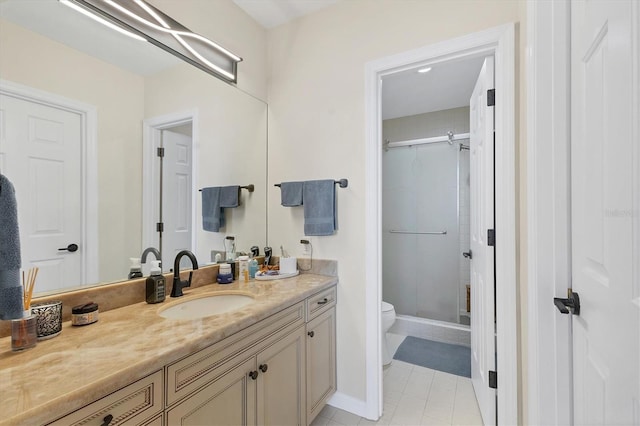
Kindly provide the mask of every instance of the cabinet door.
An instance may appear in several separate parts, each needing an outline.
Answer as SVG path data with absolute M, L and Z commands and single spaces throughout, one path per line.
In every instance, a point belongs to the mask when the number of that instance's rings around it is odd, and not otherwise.
M 307 334 L 306 338 L 307 360 L 306 372 L 307 378 L 307 423 L 310 424 L 324 406 L 327 400 L 336 391 L 336 353 L 335 320 L 335 307 L 315 318 L 307 324 Z
M 304 372 L 305 360 L 305 327 L 301 326 L 295 331 L 261 351 L 257 356 L 259 375 L 257 383 L 258 387 L 258 422 L 262 425 L 276 425 L 280 426 L 305 424 L 305 376 Z
M 235 425 L 256 425 L 256 380 L 251 378 L 249 373 L 255 370 L 255 357 L 251 357 L 237 366 L 230 368 L 228 372 L 202 389 L 167 411 L 167 424 L 189 426 L 212 425 L 228 426 Z

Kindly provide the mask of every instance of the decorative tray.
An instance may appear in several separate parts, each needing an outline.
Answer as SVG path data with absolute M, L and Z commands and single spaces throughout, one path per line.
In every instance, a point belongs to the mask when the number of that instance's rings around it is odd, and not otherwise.
M 278 271 L 269 271 L 269 273 L 257 272 L 255 276 L 256 281 L 257 280 L 271 280 L 282 279 L 296 276 L 300 273 L 297 269 L 295 272 L 289 273 L 281 273 Z M 275 274 L 273 273 L 276 272 Z

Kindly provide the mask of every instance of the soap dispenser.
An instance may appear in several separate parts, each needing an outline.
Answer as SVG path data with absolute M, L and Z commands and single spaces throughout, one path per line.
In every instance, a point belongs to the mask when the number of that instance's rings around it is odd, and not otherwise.
M 160 261 L 151 261 L 152 266 L 150 272 L 150 276 L 146 280 L 146 303 L 153 304 L 163 302 L 166 296 L 165 284 L 165 280 L 160 267 Z
M 143 276 L 141 268 L 141 259 L 139 258 L 130 258 L 131 265 L 129 274 L 128 275 L 128 279 L 132 279 L 144 277 Z

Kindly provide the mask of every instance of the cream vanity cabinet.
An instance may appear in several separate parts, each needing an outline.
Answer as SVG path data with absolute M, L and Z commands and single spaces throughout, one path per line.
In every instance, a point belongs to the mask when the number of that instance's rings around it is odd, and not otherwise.
M 310 423 L 336 389 L 335 318 L 336 288 L 333 286 L 264 319 L 212 345 L 199 350 L 186 357 L 168 365 L 163 369 L 56 421 L 53 425 L 132 425 L 147 426 L 180 425 L 301 425 Z
M 166 420 L 166 425 L 301 425 L 308 424 L 322 408 L 335 389 L 335 286 L 265 319 L 258 323 L 167 367 L 167 378 L 168 386 Z M 309 400 L 309 390 L 313 392 L 313 401 Z M 310 366 L 316 371 L 309 375 Z M 321 347 L 324 342 L 330 346 Z

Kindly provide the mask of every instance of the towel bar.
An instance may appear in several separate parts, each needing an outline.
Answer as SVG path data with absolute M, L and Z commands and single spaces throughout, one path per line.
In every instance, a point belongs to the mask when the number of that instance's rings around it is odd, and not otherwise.
M 348 186 L 348 180 L 343 178 L 344 179 L 340 179 L 333 182 L 336 184 L 339 184 L 340 188 L 347 188 Z M 274 186 L 279 187 L 281 187 L 281 184 L 274 184 Z
M 250 193 L 254 192 L 255 187 L 254 186 L 253 184 L 251 184 L 244 186 L 240 186 L 240 189 L 247 189 Z M 202 192 L 202 189 L 199 189 L 199 192 Z
M 427 232 L 415 232 L 396 230 L 389 230 L 389 233 L 409 234 L 414 234 L 441 235 L 446 235 L 447 231 Z

